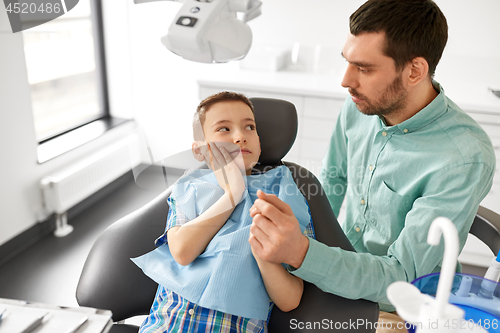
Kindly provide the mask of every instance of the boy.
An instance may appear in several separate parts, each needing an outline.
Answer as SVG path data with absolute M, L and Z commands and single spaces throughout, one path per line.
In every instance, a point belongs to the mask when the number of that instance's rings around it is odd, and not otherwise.
M 288 273 L 282 265 L 266 262 L 255 256 L 248 242 L 251 219 L 249 210 L 256 198 L 258 190 L 276 194 L 291 206 L 293 211 L 306 235 L 313 235 L 307 204 L 295 185 L 288 168 L 281 166 L 262 174 L 252 175 L 252 169 L 258 162 L 261 150 L 251 102 L 243 95 L 227 92 L 222 92 L 209 97 L 199 104 L 193 123 L 194 141 L 192 148 L 194 157 L 200 161 L 205 161 L 212 170 L 196 170 L 182 177 L 174 187 L 168 200 L 170 207 L 166 231 L 157 241 L 157 249 L 141 257 L 133 259 L 159 286 L 150 314 L 141 327 L 140 332 L 234 332 L 266 332 L 270 309 L 269 298 L 283 311 L 290 311 L 298 306 L 303 290 L 303 281 Z

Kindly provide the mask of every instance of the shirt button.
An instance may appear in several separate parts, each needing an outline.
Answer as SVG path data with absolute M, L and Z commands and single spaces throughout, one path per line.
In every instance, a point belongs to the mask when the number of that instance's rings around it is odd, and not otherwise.
M 387 136 L 387 132 L 385 131 L 383 131 L 382 134 L 382 136 L 385 136 L 383 137 Z
M 194 315 L 194 311 L 195 313 L 194 309 L 190 309 L 188 312 L 191 316 Z
M 360 201 L 363 206 L 365 204 L 365 200 L 364 199 L 360 199 L 362 200 Z
M 355 230 L 356 232 L 360 232 L 361 229 L 358 227 L 356 227 Z
M 404 129 L 403 131 L 404 133 L 408 133 L 408 129 Z
M 373 166 L 370 165 L 369 168 L 370 172 L 371 171 L 373 170 Z

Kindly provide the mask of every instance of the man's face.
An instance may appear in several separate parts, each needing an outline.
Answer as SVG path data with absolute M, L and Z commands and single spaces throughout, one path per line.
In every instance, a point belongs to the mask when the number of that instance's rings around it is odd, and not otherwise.
M 246 173 L 250 174 L 253 166 L 257 164 L 261 153 L 260 142 L 256 129 L 254 115 L 248 105 L 240 101 L 225 101 L 213 105 L 206 113 L 203 128 L 206 142 L 215 142 L 219 145 L 227 149 L 233 159 L 241 152 L 245 167 Z
M 385 44 L 385 33 L 364 33 L 357 36 L 349 34 L 342 52 L 343 57 L 347 60 L 348 66 L 341 85 L 347 88 L 351 96 L 359 111 L 368 115 L 379 115 L 384 116 L 397 114 L 403 110 L 407 104 L 407 92 L 403 84 L 403 72 L 397 72 L 395 66 L 394 60 L 383 53 L 383 47 Z

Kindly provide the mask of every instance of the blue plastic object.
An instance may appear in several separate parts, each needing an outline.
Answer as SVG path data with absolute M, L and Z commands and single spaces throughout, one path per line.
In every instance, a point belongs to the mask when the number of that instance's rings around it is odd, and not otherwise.
M 481 277 L 467 274 L 456 273 L 453 282 L 449 303 L 456 305 L 465 311 L 464 318 L 465 322 L 456 324 L 466 328 L 473 323 L 480 326 L 490 333 L 500 333 L 500 284 L 493 281 L 487 280 Z M 434 273 L 418 278 L 411 283 L 418 288 L 423 293 L 435 297 L 437 289 L 440 273 Z M 478 296 L 481 284 L 485 280 L 491 283 L 495 283 L 496 287 L 491 298 L 485 298 Z M 408 330 L 411 333 L 415 332 L 415 328 Z

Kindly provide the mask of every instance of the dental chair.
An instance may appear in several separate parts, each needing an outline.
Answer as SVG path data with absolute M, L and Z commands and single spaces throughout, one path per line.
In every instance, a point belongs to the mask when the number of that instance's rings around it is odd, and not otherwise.
M 122 322 L 127 318 L 148 314 L 158 285 L 144 274 L 129 258 L 136 257 L 155 249 L 154 241 L 164 230 L 169 207 L 166 201 L 171 192 L 171 187 L 149 203 L 111 225 L 95 242 L 86 260 L 77 288 L 76 295 L 78 303 L 82 306 L 112 310 L 114 322 Z M 355 251 L 341 229 L 331 209 L 326 195 L 321 191 L 321 185 L 312 173 L 296 164 L 281 161 L 292 146 L 296 137 L 298 125 L 297 114 L 294 105 L 282 100 L 258 98 L 251 99 L 255 109 L 255 117 L 262 151 L 257 168 L 263 169 L 270 168 L 284 164 L 290 169 L 297 185 L 308 200 L 317 239 L 329 246 L 335 246 L 351 251 Z M 320 290 L 314 285 L 304 282 L 304 292 L 299 308 L 285 314 L 274 306 L 269 324 L 269 332 L 313 332 L 305 328 L 300 329 L 300 323 L 320 323 L 324 320 L 341 323 L 360 320 L 373 323 L 378 322 L 379 304 L 364 300 L 349 300 Z M 120 323 L 113 325 L 110 332 L 138 332 L 138 326 Z M 374 329 L 356 330 L 347 328 L 339 331 L 344 332 L 374 332 Z M 296 320 L 296 329 L 291 328 L 291 319 Z
M 500 252 L 500 215 L 484 207 L 480 206 L 474 220 L 469 233 L 474 235 L 489 247 L 495 256 Z

